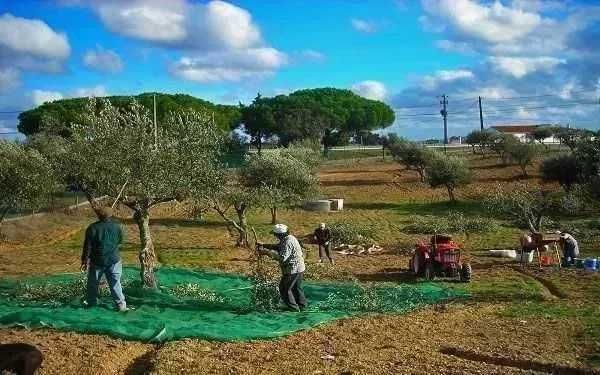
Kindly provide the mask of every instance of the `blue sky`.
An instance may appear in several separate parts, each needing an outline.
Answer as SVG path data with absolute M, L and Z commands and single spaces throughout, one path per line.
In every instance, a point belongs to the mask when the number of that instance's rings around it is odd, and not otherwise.
M 397 122 L 390 130 L 414 139 L 440 137 L 439 95 L 444 93 L 450 96 L 450 134 L 463 135 L 478 126 L 476 96 L 483 96 L 486 125 L 513 123 L 569 123 L 576 126 L 597 128 L 600 108 L 597 103 L 600 69 L 600 1 L 511 0 L 501 1 L 454 0 L 376 0 L 281 1 L 105 0 L 58 0 L 18 1 L 0 0 L 0 112 L 10 112 L 33 107 L 45 101 L 68 97 L 136 94 L 144 91 L 177 92 L 189 94 L 219 103 L 249 102 L 258 91 L 268 96 L 304 88 L 328 86 L 353 89 L 358 94 L 387 102 L 397 111 Z M 0 113 L 0 133 L 12 133 L 16 125 L 15 113 Z

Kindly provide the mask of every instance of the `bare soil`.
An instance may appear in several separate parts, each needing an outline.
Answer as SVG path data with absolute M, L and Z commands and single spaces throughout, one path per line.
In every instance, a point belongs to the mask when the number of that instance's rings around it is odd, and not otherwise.
M 27 342 L 39 347 L 45 356 L 42 374 L 362 374 L 516 374 L 557 369 L 583 369 L 590 366 L 588 358 L 600 345 L 589 341 L 583 333 L 587 328 L 580 319 L 565 319 L 551 315 L 512 317 L 501 313 L 510 307 L 557 300 L 579 306 L 600 286 L 600 276 L 545 269 L 528 275 L 480 254 L 483 249 L 516 247 L 519 230 L 507 228 L 500 232 L 462 239 L 475 267 L 475 277 L 471 290 L 474 295 L 471 300 L 440 305 L 401 315 L 373 315 L 340 320 L 278 340 L 224 343 L 199 340 L 185 340 L 158 346 L 103 337 L 50 330 L 0 329 L 0 343 Z M 421 237 L 401 233 L 408 216 L 422 212 L 435 214 L 452 208 L 445 203 L 446 191 L 426 188 L 412 172 L 400 171 L 397 164 L 371 159 L 351 162 L 341 161 L 325 166 L 320 174 L 327 197 L 345 197 L 346 210 L 338 213 L 308 213 L 298 209 L 282 211 L 281 218 L 298 235 L 308 234 L 319 221 L 360 220 L 378 226 L 378 241 L 386 250 L 380 254 L 365 256 L 337 256 L 335 267 L 317 265 L 315 251 L 309 249 L 307 277 L 314 279 L 358 279 L 362 281 L 412 281 L 406 271 L 410 248 Z M 193 268 L 206 267 L 232 272 L 249 272 L 249 254 L 247 250 L 236 248 L 224 225 L 212 214 L 201 223 L 187 219 L 181 205 L 163 205 L 153 211 L 152 228 L 160 263 Z M 92 219 L 90 213 L 75 216 L 65 215 L 30 223 L 12 224 L 10 242 L 0 245 L 0 276 L 16 276 L 77 271 L 83 229 Z M 478 210 L 476 197 L 500 184 L 504 189 L 520 183 L 518 168 L 497 166 L 494 159 L 482 159 L 478 156 L 472 160 L 477 182 L 457 193 L 465 203 L 459 209 Z M 138 241 L 136 226 L 126 218 L 130 215 L 125 209 L 121 213 L 129 236 L 122 252 L 126 263 L 135 264 Z M 249 218 L 263 240 L 267 240 L 269 212 L 256 212 Z M 547 285 L 556 286 L 565 296 L 556 296 Z M 532 167 L 529 183 L 540 183 Z M 596 252 L 598 244 L 586 244 Z

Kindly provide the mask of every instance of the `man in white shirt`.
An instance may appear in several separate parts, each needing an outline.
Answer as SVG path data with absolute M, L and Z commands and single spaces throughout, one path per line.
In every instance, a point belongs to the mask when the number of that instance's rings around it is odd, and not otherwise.
M 279 288 L 280 295 L 284 303 L 290 310 L 299 311 L 303 309 L 308 305 L 303 291 L 302 284 L 305 268 L 304 259 L 302 249 L 297 239 L 293 235 L 289 234 L 288 227 L 283 224 L 278 224 L 274 226 L 272 233 L 280 242 L 276 244 L 267 245 L 258 243 L 258 250 L 261 254 L 265 254 L 278 261 L 282 272 Z

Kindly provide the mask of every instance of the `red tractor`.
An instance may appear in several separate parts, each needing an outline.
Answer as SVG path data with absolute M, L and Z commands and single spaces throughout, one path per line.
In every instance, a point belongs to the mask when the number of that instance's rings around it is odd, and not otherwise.
M 436 277 L 459 277 L 462 282 L 470 282 L 471 278 L 472 270 L 470 263 L 461 263 L 461 250 L 459 245 L 453 241 L 451 236 L 439 234 L 432 236 L 429 244 L 421 242 L 416 245 L 415 251 L 413 256 L 409 262 L 409 268 L 416 276 L 423 277 L 427 280 L 432 280 Z

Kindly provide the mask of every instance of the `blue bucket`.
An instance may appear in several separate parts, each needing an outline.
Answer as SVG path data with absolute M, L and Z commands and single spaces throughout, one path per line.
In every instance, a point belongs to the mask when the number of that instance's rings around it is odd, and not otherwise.
M 598 263 L 596 258 L 587 258 L 584 263 L 584 267 L 586 271 L 594 271 L 597 269 L 598 265 L 597 263 Z

